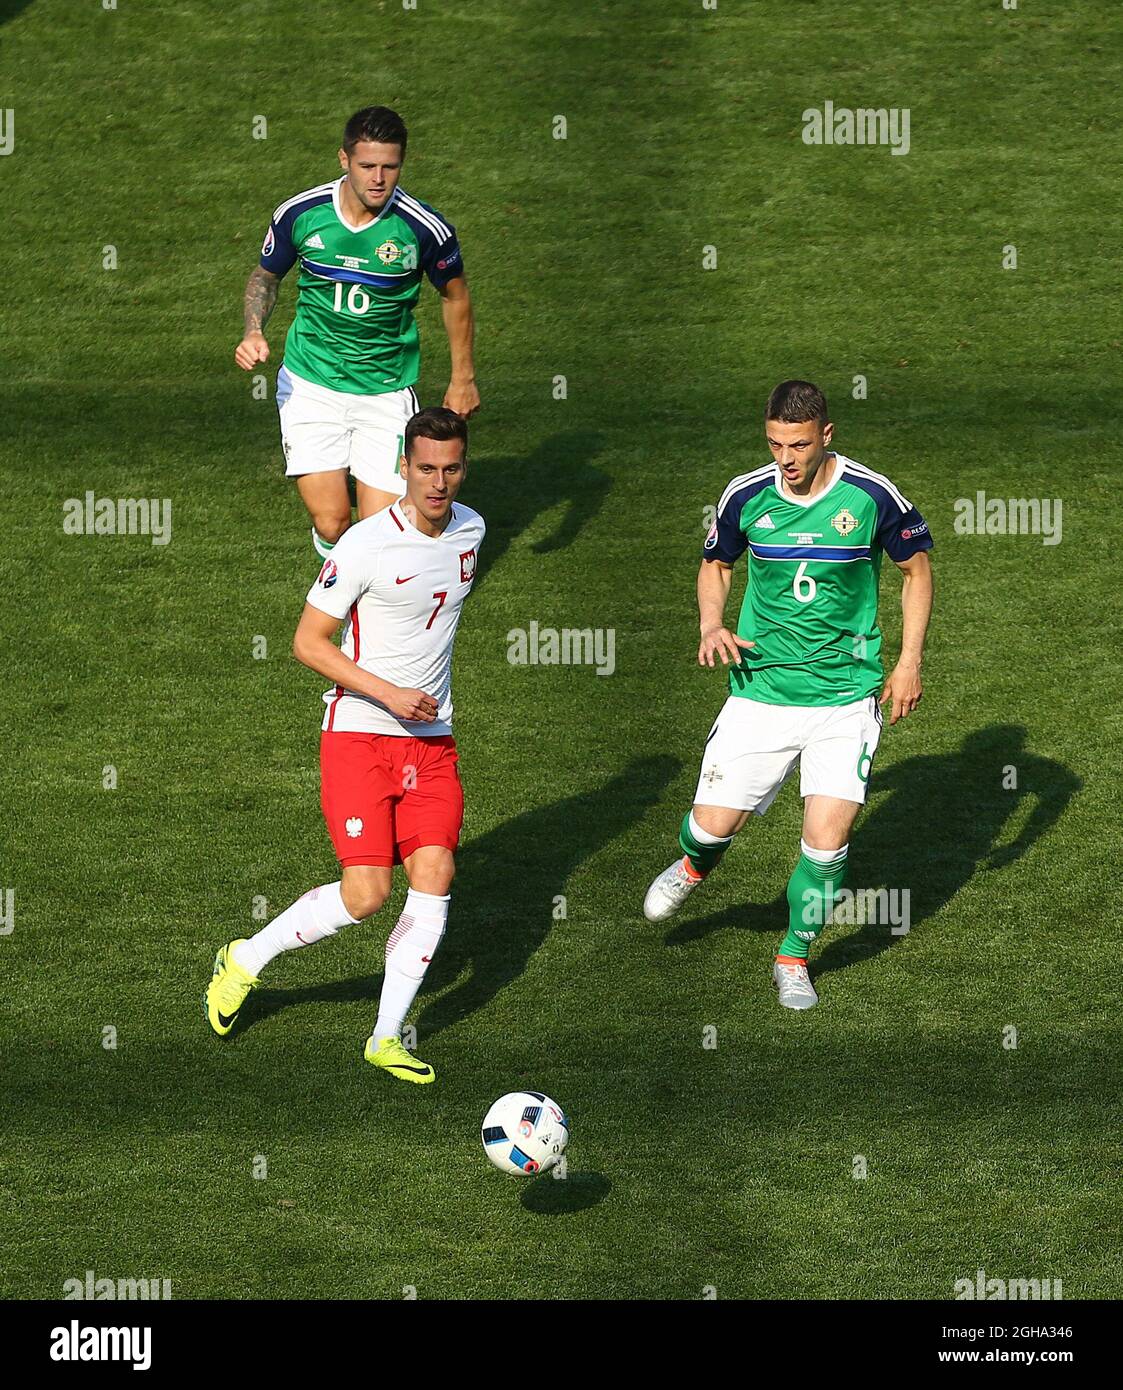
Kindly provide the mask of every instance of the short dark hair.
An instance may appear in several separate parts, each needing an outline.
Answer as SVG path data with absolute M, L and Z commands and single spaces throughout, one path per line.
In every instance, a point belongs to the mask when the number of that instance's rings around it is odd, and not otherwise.
M 770 394 L 765 411 L 765 419 L 789 423 L 801 423 L 814 421 L 824 425 L 829 419 L 827 401 L 822 391 L 812 383 L 800 380 L 788 380 L 777 385 Z
M 407 461 L 411 456 L 413 443 L 418 437 L 441 441 L 456 439 L 462 443 L 462 456 L 466 461 L 468 448 L 468 433 L 466 420 L 455 411 L 442 406 L 424 408 L 413 415 L 407 423 L 404 439 L 404 451 Z
M 350 157 L 358 142 L 365 141 L 399 145 L 403 162 L 406 154 L 407 130 L 404 122 L 398 113 L 384 106 L 370 106 L 359 110 L 350 117 L 344 128 L 341 146 Z

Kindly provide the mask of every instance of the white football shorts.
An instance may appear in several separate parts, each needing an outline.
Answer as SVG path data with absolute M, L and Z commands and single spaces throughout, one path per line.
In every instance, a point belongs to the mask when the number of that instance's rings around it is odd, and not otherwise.
M 732 696 L 727 699 L 706 741 L 694 803 L 765 814 L 795 766 L 800 763 L 800 796 L 824 795 L 865 804 L 869 778 L 882 727 L 882 715 L 876 694 L 842 706 L 780 706 Z
M 364 395 L 334 391 L 293 374 L 283 365 L 278 372 L 276 396 L 287 477 L 346 469 L 363 484 L 400 496 L 406 491 L 399 467 L 407 421 L 420 407 L 413 387 L 377 395 Z

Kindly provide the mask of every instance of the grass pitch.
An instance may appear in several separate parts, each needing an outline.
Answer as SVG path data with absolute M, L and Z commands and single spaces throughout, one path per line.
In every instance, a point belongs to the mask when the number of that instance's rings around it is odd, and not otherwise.
M 169 1277 L 175 1298 L 701 1298 L 947 1298 L 961 1277 L 1062 1278 L 1065 1297 L 1119 1297 L 1117 1139 L 1103 1109 L 1120 1042 L 1105 940 L 1115 925 L 1118 604 L 1111 572 L 1120 459 L 1116 236 L 1123 96 L 1110 71 L 1111 17 L 1095 0 L 960 0 L 896 8 L 865 0 L 700 4 L 370 3 L 362 9 L 259 0 L 102 8 L 40 0 L 0 5 L 0 106 L 15 111 L 15 147 L 0 163 L 8 230 L 0 423 L 5 594 L 5 898 L 3 1046 L 7 1143 L 0 1175 L 0 1294 L 54 1299 L 68 1277 Z M 228 1043 L 209 1035 L 198 1008 L 215 948 L 335 873 L 316 793 L 320 684 L 287 649 L 314 563 L 298 498 L 283 478 L 274 407 L 232 363 L 243 287 L 273 205 L 332 174 L 342 119 L 373 100 L 401 109 L 412 133 L 403 185 L 457 223 L 477 310 L 482 401 L 465 496 L 490 530 L 457 645 L 456 720 L 469 808 L 448 936 L 419 1001 L 419 1049 L 440 1074 L 433 1088 L 396 1086 L 361 1063 L 396 905 L 327 945 L 279 959 Z M 938 594 L 920 714 L 885 734 L 853 853 L 853 885 L 910 890 L 912 929 L 829 928 L 815 954 L 822 1005 L 805 1017 L 781 1014 L 768 984 L 801 809 L 791 786 L 675 922 L 652 929 L 638 911 L 648 880 L 670 860 L 722 679 L 695 666 L 694 574 L 708 506 L 732 475 L 766 460 L 759 413 L 773 383 L 798 374 L 825 387 L 842 451 L 893 477 L 931 521 Z M 496 1095 L 525 1086 L 553 1094 L 574 1124 L 567 1180 L 506 1181 L 485 1163 L 477 1125 Z M 805 146 L 802 111 L 824 104 L 910 109 L 911 150 Z M 85 496 L 172 499 L 172 541 L 63 535 L 63 501 Z M 615 630 L 616 670 L 509 665 L 507 633 L 530 625 Z M 954 503 L 987 496 L 1063 499 L 1063 538 L 956 535 Z M 435 295 L 425 291 L 423 401 L 440 400 L 447 364 Z M 886 564 L 881 603 L 889 653 L 899 640 L 899 576 Z M 295 292 L 288 283 L 271 327 L 270 395 Z

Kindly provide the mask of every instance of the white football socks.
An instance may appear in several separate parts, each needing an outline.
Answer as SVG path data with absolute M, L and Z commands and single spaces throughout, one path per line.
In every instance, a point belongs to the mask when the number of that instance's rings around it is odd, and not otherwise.
M 837 850 L 819 850 L 808 845 L 806 841 L 801 838 L 800 843 L 801 853 L 813 862 L 821 864 L 831 864 L 848 856 L 848 843 Z
M 416 996 L 428 966 L 444 934 L 451 895 L 437 896 L 419 892 L 410 888 L 401 914 L 387 942 L 385 957 L 385 975 L 373 1037 L 377 1040 L 400 1035 L 404 1020 Z
M 357 923 L 344 906 L 340 881 L 312 889 L 275 918 L 253 937 L 235 947 L 232 953 L 237 964 L 254 976 L 259 976 L 263 968 L 279 954 L 313 943 L 335 934 L 345 925 Z

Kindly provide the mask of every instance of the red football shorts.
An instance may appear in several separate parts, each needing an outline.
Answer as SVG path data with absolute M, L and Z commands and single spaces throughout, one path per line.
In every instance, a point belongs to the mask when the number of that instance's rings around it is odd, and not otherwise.
M 402 861 L 423 845 L 438 845 L 456 850 L 463 819 L 463 792 L 457 769 L 458 757 L 452 735 L 423 737 L 325 730 L 321 736 L 321 807 L 340 864 L 391 866 Z

